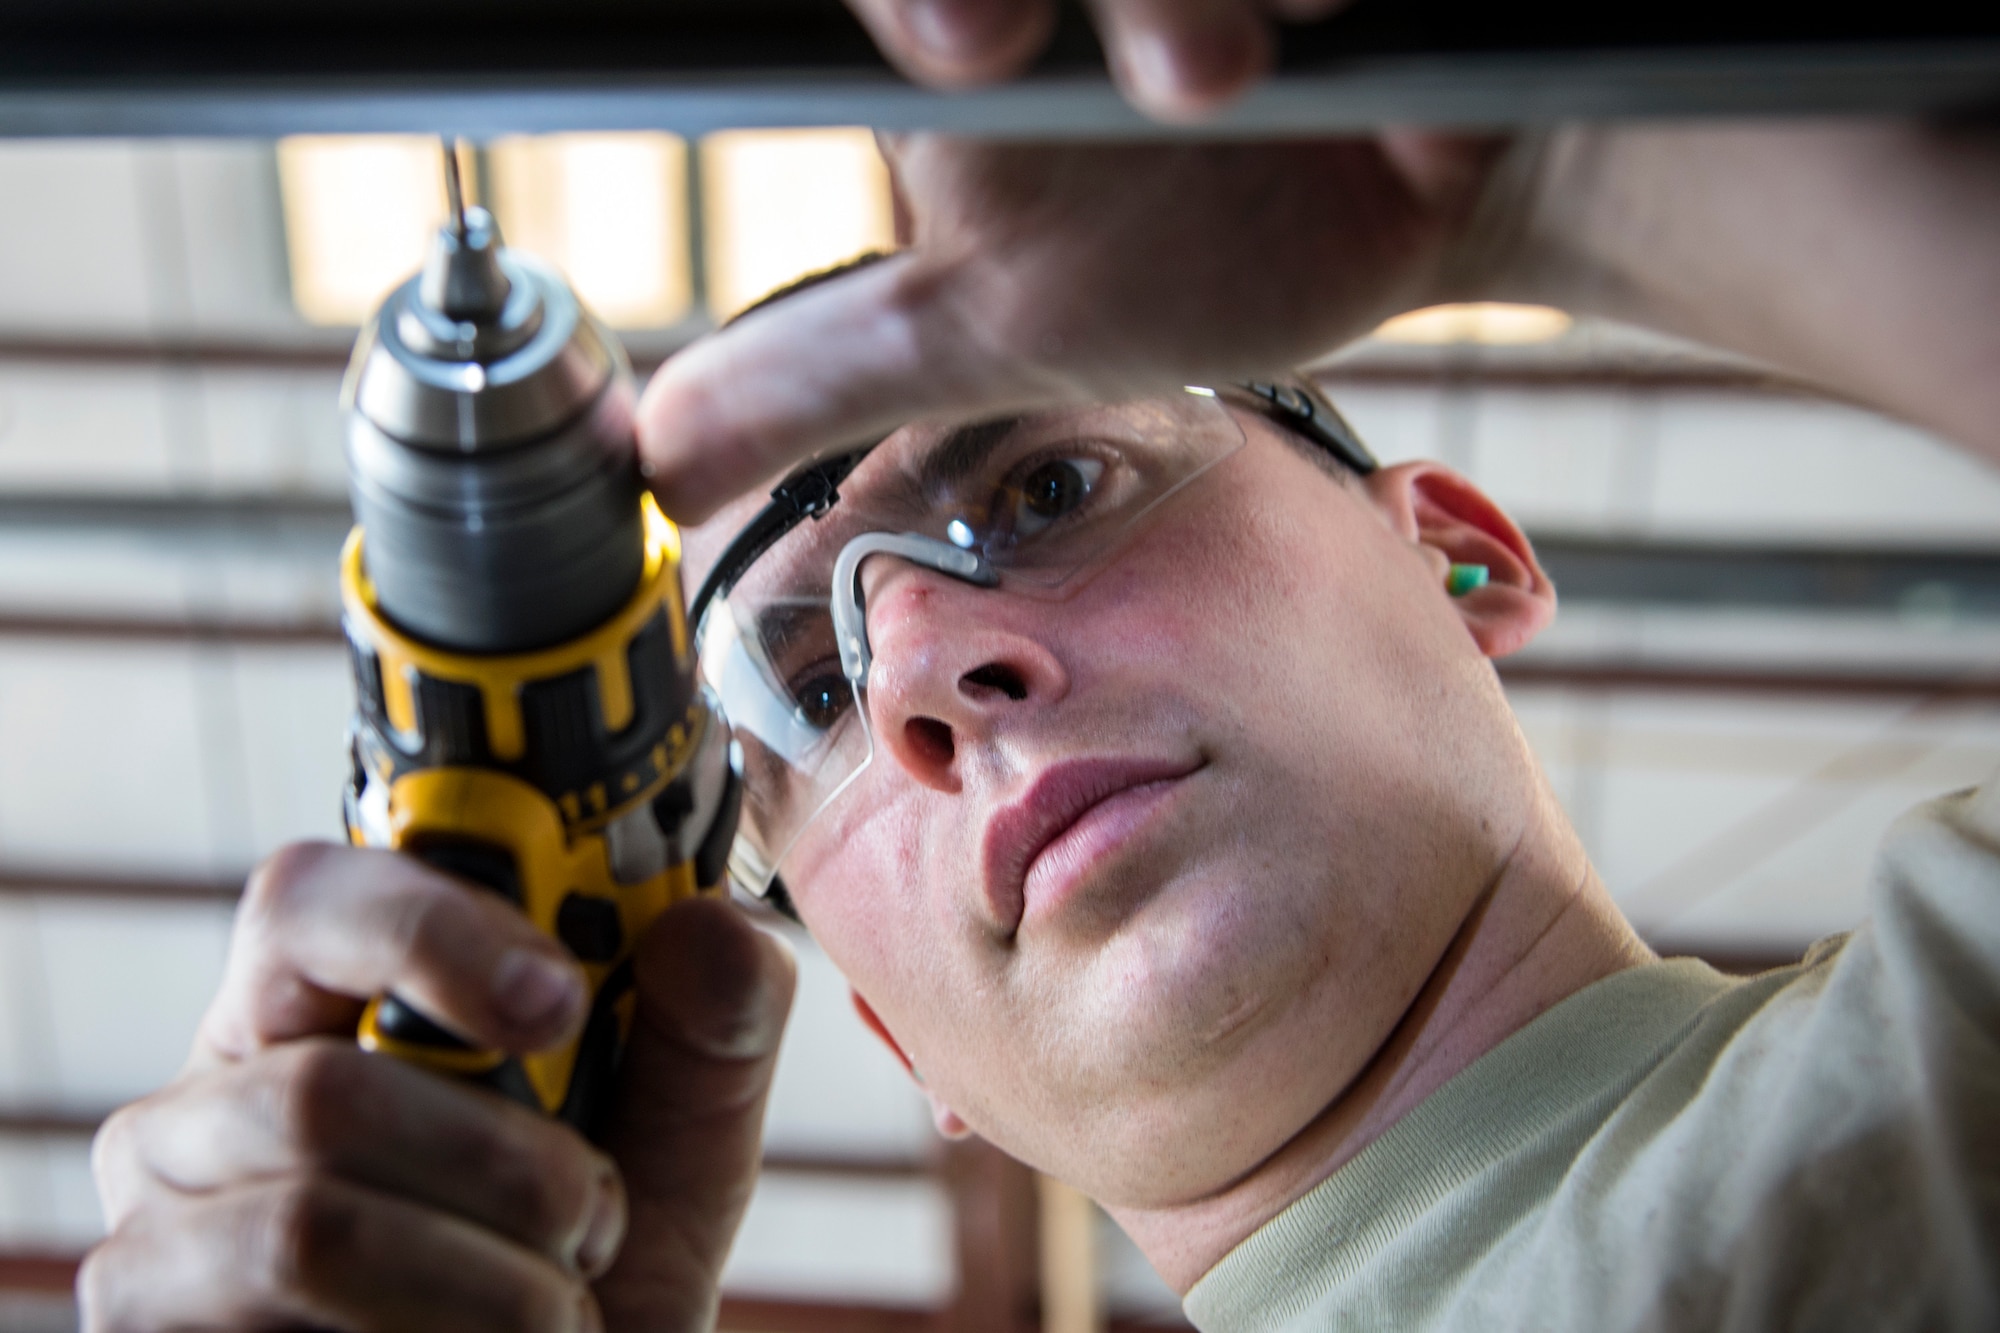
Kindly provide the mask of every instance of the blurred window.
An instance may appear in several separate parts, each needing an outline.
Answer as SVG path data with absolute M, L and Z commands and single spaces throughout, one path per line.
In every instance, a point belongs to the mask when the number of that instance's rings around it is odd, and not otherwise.
M 686 144 L 679 137 L 659 132 L 509 136 L 489 146 L 486 163 L 492 208 L 506 241 L 549 261 L 563 271 L 585 304 L 609 324 L 624 329 L 666 327 L 688 316 L 693 298 L 689 245 Z
M 704 138 L 699 145 L 707 292 L 710 309 L 721 320 L 799 276 L 840 262 L 867 250 L 893 248 L 894 232 L 889 177 L 868 129 L 835 129 L 724 132 Z
M 314 324 L 355 326 L 365 321 L 384 295 L 421 265 L 432 233 L 443 220 L 446 207 L 438 140 L 430 136 L 296 136 L 279 141 L 277 155 L 293 300 L 300 314 Z

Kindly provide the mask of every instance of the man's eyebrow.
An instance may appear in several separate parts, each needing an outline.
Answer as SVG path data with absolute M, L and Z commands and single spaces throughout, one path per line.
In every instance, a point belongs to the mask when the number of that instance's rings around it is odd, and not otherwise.
M 781 601 L 759 609 L 753 629 L 758 645 L 768 658 L 782 651 L 805 629 L 829 620 L 827 608 L 823 599 L 815 598 L 810 600 Z
M 928 495 L 947 490 L 976 472 L 996 447 L 1023 423 L 1025 417 L 1016 415 L 972 423 L 956 428 L 925 453 L 919 471 L 919 481 L 923 494 Z

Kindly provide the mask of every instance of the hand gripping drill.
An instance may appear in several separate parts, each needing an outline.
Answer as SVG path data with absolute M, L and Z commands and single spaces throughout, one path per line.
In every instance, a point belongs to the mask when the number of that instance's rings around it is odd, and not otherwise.
M 455 151 L 446 147 L 450 213 L 421 272 L 390 294 L 359 338 L 343 388 L 350 495 L 356 519 L 340 563 L 343 609 L 357 702 L 348 733 L 353 766 L 343 805 L 351 842 L 403 851 L 511 902 L 577 956 L 593 998 L 581 1036 L 569 1046 L 520 1058 L 474 1047 L 389 993 L 368 1004 L 358 1031 L 363 1046 L 484 1084 L 591 1133 L 599 1127 L 633 1011 L 631 947 L 650 922 L 674 900 L 720 886 L 742 796 L 726 728 L 699 686 L 680 580 L 680 536 L 645 493 L 636 468 L 633 377 L 620 346 L 551 267 L 503 246 L 490 214 L 461 202 Z

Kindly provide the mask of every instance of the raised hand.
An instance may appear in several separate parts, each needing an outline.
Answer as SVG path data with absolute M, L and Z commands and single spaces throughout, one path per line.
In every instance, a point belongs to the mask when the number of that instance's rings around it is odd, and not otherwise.
M 999 144 L 916 134 L 884 143 L 910 225 L 908 250 L 785 299 L 682 351 L 657 374 L 641 402 L 640 448 L 671 516 L 696 522 L 730 498 L 816 451 L 882 433 L 923 414 L 995 412 L 1277 371 L 1331 350 L 1388 316 L 1444 297 L 1454 247 L 1500 141 L 1408 133 L 1369 139 L 1267 143 Z

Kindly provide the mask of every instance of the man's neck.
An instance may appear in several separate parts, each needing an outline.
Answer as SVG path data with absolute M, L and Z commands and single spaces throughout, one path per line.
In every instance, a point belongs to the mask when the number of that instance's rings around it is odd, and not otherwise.
M 1169 1283 L 1182 1293 L 1242 1240 L 1323 1181 L 1444 1083 L 1554 1005 L 1606 976 L 1655 958 L 1615 907 L 1551 795 L 1542 791 L 1528 829 L 1470 912 L 1401 1021 L 1355 1081 L 1280 1150 L 1216 1195 L 1186 1204 L 1150 1210 L 1112 1209 L 1113 1215 Z

